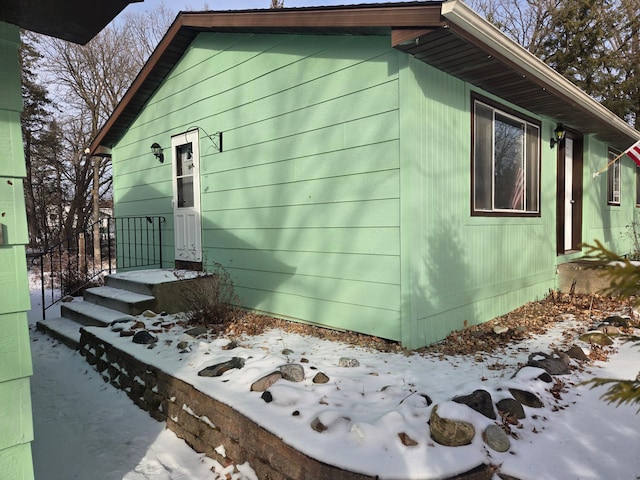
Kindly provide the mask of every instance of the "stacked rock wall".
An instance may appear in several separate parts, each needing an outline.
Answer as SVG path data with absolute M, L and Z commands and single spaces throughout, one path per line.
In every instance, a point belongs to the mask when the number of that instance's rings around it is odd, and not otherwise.
M 167 425 L 178 437 L 183 439 L 195 450 L 224 463 L 230 460 L 237 464 L 248 462 L 261 480 L 362 480 L 374 478 L 345 471 L 310 458 L 284 443 L 277 437 L 228 406 L 204 394 L 189 384 L 169 375 L 155 367 L 144 363 L 82 328 L 79 351 L 102 376 L 105 381 L 126 392 L 133 401 L 157 420 L 166 421 Z M 488 477 L 467 477 L 479 479 Z

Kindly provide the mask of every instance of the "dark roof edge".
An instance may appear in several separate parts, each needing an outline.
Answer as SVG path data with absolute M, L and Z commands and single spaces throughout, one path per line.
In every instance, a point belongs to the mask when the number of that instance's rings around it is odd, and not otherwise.
M 440 15 L 441 1 L 430 2 L 414 2 L 347 5 L 341 6 L 225 11 L 191 12 L 180 12 L 121 100 L 90 145 L 90 150 L 93 155 L 103 143 L 111 137 L 120 138 L 120 134 L 110 135 L 111 130 L 118 124 L 118 120 L 124 112 L 133 108 L 132 103 L 143 85 L 147 87 L 141 103 L 146 102 L 171 70 L 159 71 L 158 67 L 163 59 L 175 63 L 198 33 L 220 29 L 241 31 L 245 29 L 266 28 L 334 28 L 355 29 L 369 27 L 392 27 L 409 28 L 443 25 Z M 111 147 L 116 140 L 111 138 L 104 147 Z M 354 15 L 346 15 L 351 10 Z

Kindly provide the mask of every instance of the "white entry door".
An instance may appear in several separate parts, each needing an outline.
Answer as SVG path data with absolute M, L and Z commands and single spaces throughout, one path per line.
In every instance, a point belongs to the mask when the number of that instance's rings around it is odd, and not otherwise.
M 177 261 L 202 262 L 200 199 L 199 148 L 199 142 L 198 129 L 174 136 L 171 141 L 173 172 L 173 202 L 175 246 L 175 257 Z

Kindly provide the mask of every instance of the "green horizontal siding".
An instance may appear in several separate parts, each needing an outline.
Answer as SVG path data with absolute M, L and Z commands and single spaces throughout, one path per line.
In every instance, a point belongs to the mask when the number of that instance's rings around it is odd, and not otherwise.
M 4 314 L 0 315 L 0 382 L 11 380 L 15 378 L 20 378 L 27 377 L 32 375 L 32 368 L 29 344 L 29 338 L 27 321 L 25 312 L 18 313 Z
M 254 242 L 264 250 L 296 251 L 302 243 L 306 251 L 318 253 L 345 253 L 396 256 L 399 248 L 398 228 L 394 227 L 328 227 L 324 226 L 303 228 L 298 225 L 290 228 L 224 228 L 225 236 L 207 226 L 204 230 L 204 237 L 211 235 L 211 242 L 215 241 L 215 247 L 222 249 L 234 249 L 244 242 L 247 246 Z
M 22 108 L 18 51 L 20 40 L 18 27 L 0 22 L 0 227 L 4 241 L 0 249 L 0 477 L 7 480 L 33 480 L 33 472 L 30 444 L 33 438 L 29 377 L 32 372 L 26 311 L 30 309 L 30 304 L 24 244 L 28 243 L 28 238 L 22 178 L 26 175 L 22 142 L 20 115 Z
M 165 211 L 170 194 L 170 152 L 166 149 L 164 166 L 151 157 L 148 146 L 155 141 L 168 147 L 171 136 L 195 126 L 200 127 L 202 229 L 205 261 L 220 263 L 230 272 L 245 306 L 256 310 L 298 320 L 400 339 L 399 200 L 398 52 L 391 50 L 388 37 L 202 34 L 198 36 L 114 150 L 116 215 Z M 224 151 L 218 154 L 207 134 L 224 131 Z M 166 227 L 171 232 L 172 219 Z

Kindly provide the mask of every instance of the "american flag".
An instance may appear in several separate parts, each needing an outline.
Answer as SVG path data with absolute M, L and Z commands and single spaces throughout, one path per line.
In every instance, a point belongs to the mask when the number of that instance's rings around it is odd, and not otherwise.
M 514 184 L 514 187 L 511 199 L 511 209 L 516 210 L 523 210 L 524 190 L 524 172 L 522 167 L 518 167 Z
M 640 165 L 640 140 L 639 140 L 627 149 L 624 153 L 625 154 L 629 156 L 639 167 Z

